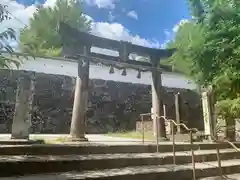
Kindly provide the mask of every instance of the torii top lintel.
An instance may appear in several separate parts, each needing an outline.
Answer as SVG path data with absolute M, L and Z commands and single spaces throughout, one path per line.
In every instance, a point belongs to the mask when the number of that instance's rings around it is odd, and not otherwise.
M 133 44 L 129 42 L 112 40 L 110 39 L 99 37 L 85 32 L 81 32 L 75 28 L 72 27 L 65 23 L 61 22 L 60 25 L 60 33 L 64 40 L 71 38 L 75 39 L 82 46 L 97 47 L 105 49 L 109 49 L 118 51 L 120 55 L 123 53 L 127 54 L 127 60 L 130 53 L 136 53 L 140 55 L 151 57 L 151 61 L 156 60 L 154 61 L 159 61 L 160 59 L 170 57 L 175 51 L 175 49 L 162 49 L 150 48 L 137 45 Z

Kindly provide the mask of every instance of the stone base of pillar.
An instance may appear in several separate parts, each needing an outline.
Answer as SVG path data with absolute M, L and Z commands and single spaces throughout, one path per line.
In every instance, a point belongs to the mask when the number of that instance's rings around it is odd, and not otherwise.
M 163 142 L 170 141 L 170 139 L 166 137 L 162 137 L 158 139 L 160 140 L 159 141 Z
M 0 140 L 0 145 L 25 145 L 40 144 L 45 144 L 44 140 L 35 140 L 19 139 L 7 139 L 5 140 Z
M 160 137 L 159 136 L 158 141 L 163 142 L 170 141 L 170 139 L 166 137 Z M 155 137 L 156 139 L 156 136 Z
M 29 140 L 29 136 L 16 136 L 12 135 L 10 139 L 13 140 Z
M 73 137 L 72 136 L 71 141 L 76 142 L 87 142 L 89 140 L 85 137 L 83 137 L 77 138 Z

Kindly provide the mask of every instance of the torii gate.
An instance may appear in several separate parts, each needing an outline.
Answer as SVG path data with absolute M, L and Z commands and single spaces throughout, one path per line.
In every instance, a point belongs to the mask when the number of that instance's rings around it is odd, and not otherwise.
M 163 107 L 161 95 L 162 89 L 162 83 L 160 63 L 160 59 L 170 57 L 174 53 L 175 49 L 168 50 L 149 48 L 137 45 L 132 44 L 128 42 L 118 41 L 99 37 L 83 32 L 78 31 L 77 29 L 73 28 L 65 23 L 60 23 L 60 33 L 62 37 L 63 43 L 63 56 L 78 59 L 78 76 L 76 82 L 75 94 L 72 117 L 70 132 L 73 140 L 82 141 L 88 140 L 85 137 L 85 127 L 86 113 L 88 109 L 89 74 L 89 68 L 90 60 L 92 64 L 93 63 L 101 63 L 112 68 L 123 69 L 123 75 L 126 75 L 126 68 L 131 68 L 136 70 L 140 72 L 144 72 L 148 71 L 152 72 L 152 103 L 153 113 L 159 115 L 157 116 L 163 115 Z M 105 49 L 109 49 L 114 50 L 119 52 L 119 57 L 110 56 L 106 55 L 102 55 L 91 52 L 91 47 L 97 47 Z M 140 55 L 148 56 L 150 58 L 150 62 L 145 62 L 133 60 L 129 60 L 129 54 L 136 53 Z M 159 138 L 166 138 L 165 122 L 161 121 L 159 131 L 157 134 L 159 134 Z M 153 127 L 155 134 L 157 130 L 156 125 L 156 118 L 153 118 Z

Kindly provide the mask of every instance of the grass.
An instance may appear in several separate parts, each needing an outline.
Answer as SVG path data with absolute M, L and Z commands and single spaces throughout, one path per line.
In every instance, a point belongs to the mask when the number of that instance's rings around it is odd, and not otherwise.
M 70 142 L 70 138 L 68 137 L 62 136 L 64 137 L 59 137 L 55 139 L 49 139 L 49 140 L 42 138 L 37 137 L 33 137 L 31 138 L 32 140 L 43 141 L 45 145 L 46 144 L 62 144 L 68 142 Z
M 137 139 L 142 139 L 142 133 L 140 132 L 132 131 L 130 132 L 122 132 L 110 133 L 106 134 L 107 136 L 116 137 L 128 138 Z M 153 140 L 154 138 L 153 134 L 151 133 L 153 132 L 145 132 L 144 134 L 144 138 L 148 140 Z
M 117 132 L 105 134 L 106 136 L 115 137 L 125 138 L 138 139 L 142 139 L 142 133 L 140 132 L 133 131 L 129 131 L 127 132 Z M 51 139 L 36 137 L 33 136 L 31 139 L 34 140 L 44 141 L 45 144 L 61 144 L 66 143 L 71 141 L 70 137 L 66 136 L 59 137 L 55 139 Z M 147 140 L 153 140 L 155 139 L 152 133 L 153 132 L 145 132 L 144 134 L 144 138 Z

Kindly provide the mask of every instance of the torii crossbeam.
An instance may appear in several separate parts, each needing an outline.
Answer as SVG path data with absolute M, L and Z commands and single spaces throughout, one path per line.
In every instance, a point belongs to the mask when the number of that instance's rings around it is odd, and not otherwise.
M 160 64 L 160 59 L 170 57 L 174 53 L 175 49 L 167 50 L 162 49 L 150 48 L 132 44 L 128 42 L 112 40 L 100 37 L 95 36 L 84 32 L 81 32 L 65 23 L 60 23 L 60 33 L 62 37 L 63 47 L 62 52 L 64 57 L 70 57 L 78 59 L 78 75 L 76 83 L 74 103 L 73 109 L 71 126 L 70 133 L 73 139 L 74 140 L 83 141 L 87 140 L 85 137 L 85 129 L 86 113 L 88 109 L 89 76 L 89 62 L 96 63 L 101 63 L 107 66 L 114 67 L 119 69 L 123 69 L 130 68 L 145 72 L 150 70 L 152 73 L 152 103 L 153 113 L 159 116 L 163 115 L 163 107 L 161 95 L 162 89 L 161 69 Z M 105 49 L 109 49 L 114 50 L 119 52 L 119 57 L 97 54 L 91 52 L 91 47 L 97 47 Z M 154 134 L 157 134 L 162 138 L 166 138 L 165 124 L 162 120 L 157 133 L 156 122 L 155 117 L 153 120 Z M 136 53 L 140 55 L 148 56 L 150 58 L 150 62 L 143 62 L 129 59 L 129 54 Z

